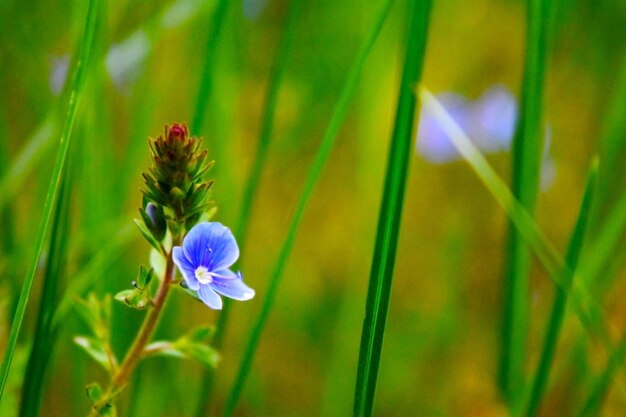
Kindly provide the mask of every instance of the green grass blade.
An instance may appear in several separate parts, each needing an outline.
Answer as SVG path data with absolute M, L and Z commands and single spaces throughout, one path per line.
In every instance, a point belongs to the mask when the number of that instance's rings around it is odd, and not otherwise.
M 624 338 L 610 356 L 607 366 L 594 382 L 590 390 L 589 396 L 578 414 L 578 417 L 592 417 L 598 415 L 601 410 L 602 403 L 607 394 L 616 373 L 623 365 L 624 361 L 626 358 L 626 338 Z
M 59 292 L 59 279 L 63 272 L 67 256 L 67 247 L 69 232 L 69 197 L 71 193 L 72 172 L 70 168 L 73 157 L 71 154 L 62 175 L 50 237 L 49 254 L 47 258 L 35 334 L 25 375 L 25 380 L 29 382 L 22 385 L 22 392 L 20 412 L 20 417 L 39 416 L 44 377 L 52 352 L 56 334 L 52 325 L 52 319 Z
M 212 17 L 207 43 L 204 54 L 205 58 L 201 73 L 200 84 L 196 101 L 194 114 L 191 125 L 191 130 L 192 134 L 199 132 L 203 127 L 206 114 L 206 109 L 213 86 L 213 75 L 212 73 L 217 53 L 217 47 L 220 35 L 225 22 L 229 3 L 231 3 L 227 0 L 217 0 L 218 2 Z
M 614 191 L 616 187 L 623 187 L 626 183 L 622 178 L 616 178 L 615 173 L 620 171 L 626 154 L 626 135 L 623 128 L 626 124 L 626 57 L 622 61 L 619 78 L 608 113 L 601 130 L 600 143 L 600 157 L 602 161 L 602 166 L 599 173 L 597 196 L 597 214 L 592 221 L 592 229 L 597 226 L 617 197 Z
M 615 258 L 614 254 L 626 230 L 626 194 L 615 193 L 615 189 L 622 189 L 626 183 L 620 176 L 616 177 L 615 173 L 620 172 L 623 161 L 626 156 L 626 135 L 623 128 L 626 124 L 626 58 L 622 64 L 620 79 L 614 97 L 610 113 L 605 121 L 600 140 L 600 154 L 602 165 L 599 173 L 596 210 L 592 223 L 591 230 L 598 230 L 590 244 L 590 250 L 581 269 L 582 277 L 586 282 L 606 286 L 610 284 L 608 277 L 598 280 L 602 271 L 606 270 L 607 264 Z
M 432 1 L 428 0 L 411 1 L 404 64 L 396 113 L 396 117 L 388 157 L 387 168 L 370 277 L 358 364 L 353 416 L 372 416 L 377 379 L 391 289 L 407 173 L 410 160 L 414 117 L 417 99 L 414 87 L 421 80 Z
M 86 75 L 97 17 L 97 6 L 98 0 L 91 0 L 89 3 L 85 26 L 73 76 L 72 88 L 68 106 L 68 110 L 62 132 L 57 155 L 43 209 L 42 219 L 36 236 L 33 254 L 20 296 L 11 328 L 5 355 L 0 370 L 0 399 L 1 399 L 6 381 L 10 368 L 12 358 L 25 313 L 35 275 L 52 212 L 53 205 L 58 192 L 60 177 L 65 161 L 80 97 L 84 87 Z
M 550 0 L 527 0 L 527 19 L 526 60 L 521 94 L 520 117 L 513 146 L 512 177 L 512 193 L 532 216 L 534 210 L 538 187 L 542 156 L 542 145 L 541 140 L 543 136 L 542 117 L 544 77 L 547 57 L 548 31 Z M 504 314 L 500 371 L 500 388 L 509 402 L 515 403 L 514 393 L 520 393 L 524 383 L 524 367 L 529 310 L 528 302 L 529 294 L 530 251 L 515 225 L 510 223 L 505 270 Z
M 266 296 L 263 301 L 260 313 L 253 327 L 232 389 L 229 395 L 223 414 L 228 417 L 232 416 L 238 402 L 250 369 L 262 333 L 273 305 L 283 271 L 292 249 L 297 231 L 308 203 L 332 150 L 337 135 L 346 117 L 351 100 L 354 96 L 365 61 L 375 42 L 381 30 L 393 0 L 385 0 L 370 29 L 344 85 L 315 158 L 306 178 L 304 187 L 299 199 L 276 263 L 271 274 Z
M 261 176 L 267 160 L 272 136 L 279 91 L 287 63 L 287 59 L 297 27 L 296 23 L 302 1 L 296 0 L 290 2 L 287 16 L 285 20 L 283 33 L 269 78 L 262 120 L 259 135 L 258 148 L 244 188 L 242 199 L 241 208 L 235 230 L 241 252 L 245 253 L 246 242 L 251 210 L 259 187 Z M 195 416 L 200 417 L 207 415 L 214 383 L 215 371 L 211 369 L 207 369 L 202 379 L 202 391 L 199 397 L 199 405 Z M 216 333 L 213 339 L 213 345 L 216 349 L 221 350 L 227 329 L 230 309 L 232 304 L 226 300 L 216 325 Z
M 527 408 L 527 417 L 536 416 L 539 410 L 540 402 L 548 381 L 549 373 L 554 357 L 560 332 L 565 315 L 569 288 L 578 264 L 586 233 L 595 189 L 598 170 L 598 160 L 594 159 L 587 181 L 581 204 L 577 221 L 571 236 L 565 260 L 567 267 L 563 281 L 568 286 L 567 290 L 556 287 L 556 294 L 536 375 L 534 380 L 530 398 Z
M 598 339 L 607 352 L 612 352 L 613 348 L 602 311 L 597 302 L 591 297 L 585 285 L 579 280 L 573 279 L 571 287 L 563 282 L 563 277 L 572 274 L 566 272 L 567 267 L 556 249 L 536 223 L 534 219 L 515 197 L 504 182 L 489 164 L 485 158 L 437 100 L 423 85 L 420 89 L 420 96 L 423 104 L 439 122 L 442 128 L 459 152 L 468 163 L 519 231 L 533 251 L 551 278 L 560 289 L 567 292 L 574 312 L 578 317 L 581 323 L 590 334 Z

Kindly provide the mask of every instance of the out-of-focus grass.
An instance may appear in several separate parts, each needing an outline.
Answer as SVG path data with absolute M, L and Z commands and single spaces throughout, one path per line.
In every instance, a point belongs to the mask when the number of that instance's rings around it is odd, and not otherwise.
M 367 32 L 362 46 L 341 90 L 338 100 L 313 162 L 308 172 L 304 186 L 296 207 L 270 279 L 267 295 L 263 302 L 262 309 L 251 332 L 241 363 L 237 376 L 225 407 L 224 416 L 232 416 L 239 400 L 263 331 L 277 294 L 279 284 L 289 257 L 306 208 L 333 148 L 336 138 L 349 110 L 349 106 L 356 90 L 365 61 L 381 31 L 392 4 L 392 0 L 385 0 L 379 10 L 374 16 L 374 21 Z
M 91 55 L 93 36 L 97 22 L 98 0 L 93 0 L 89 2 L 84 31 L 79 49 L 76 54 L 75 67 L 67 110 L 56 159 L 43 209 L 42 217 L 35 242 L 34 251 L 27 274 L 24 281 L 12 324 L 4 357 L 0 371 L 0 400 L 3 393 L 6 380 L 10 370 L 11 362 L 17 342 L 35 276 L 43 248 L 44 241 L 52 215 L 55 199 L 57 195 L 69 146 L 79 101 L 84 87 L 89 62 Z
M 83 385 L 104 377 L 72 343 L 72 336 L 85 331 L 69 308 L 73 298 L 91 289 L 99 293 L 128 288 L 140 263 L 147 264 L 148 250 L 131 224 L 140 203 L 141 172 L 148 164 L 146 137 L 160 134 L 165 123 L 193 121 L 205 73 L 210 72 L 202 123 L 191 132 L 204 137 L 215 164 L 217 219 L 237 231 L 251 174 L 257 183 L 244 240 L 241 268 L 247 282 L 258 291 L 255 300 L 233 304 L 209 408 L 220 412 L 227 400 L 252 326 L 256 320 L 308 170 L 370 21 L 383 0 L 368 6 L 353 0 L 300 2 L 287 60 L 276 58 L 292 3 L 286 0 L 246 1 L 165 0 L 157 2 L 106 2 L 101 9 L 92 64 L 72 134 L 77 156 L 70 199 L 66 266 L 54 322 L 59 331 L 42 386 L 42 416 L 82 415 L 87 407 Z M 308 416 L 349 414 L 355 385 L 359 342 L 378 213 L 389 138 L 400 80 L 407 1 L 397 0 L 363 68 L 356 95 L 299 224 L 281 284 L 236 411 L 242 415 Z M 621 415 L 626 392 L 622 379 L 624 303 L 624 181 L 620 169 L 624 161 L 624 69 L 626 11 L 619 2 L 554 1 L 554 40 L 547 69 L 542 119 L 552 127 L 551 153 L 557 170 L 553 185 L 538 192 L 533 222 L 559 258 L 573 229 L 591 155 L 599 152 L 598 205 L 592 209 L 589 229 L 541 404 L 541 415 Z M 416 154 L 410 164 L 389 309 L 377 386 L 375 414 L 405 416 L 460 415 L 503 416 L 511 412 L 497 387 L 507 218 L 465 163 L 432 164 Z M 63 81 L 63 67 L 81 40 L 87 3 L 42 1 L 28 6 L 13 0 L 0 2 L 0 83 L 4 99 L 0 103 L 0 351 L 4 354 L 20 289 L 27 275 L 54 166 L 54 155 L 65 115 L 57 112 L 68 100 L 71 83 Z M 517 87 L 524 71 L 526 2 L 516 0 L 434 1 L 423 80 L 434 92 L 453 91 L 476 98 L 492 84 L 503 83 L 526 100 Z M 120 404 L 121 416 L 193 415 L 202 396 L 202 373 L 192 361 L 146 360 Z M 530 261 L 528 274 L 527 345 L 520 378 L 532 381 L 556 292 L 541 262 Z M 12 417 L 18 412 L 28 355 L 33 343 L 46 261 L 54 259 L 52 247 L 45 243 L 0 409 L 0 414 Z M 221 315 L 176 295 L 170 300 L 156 337 L 176 337 L 194 325 L 217 323 Z M 142 314 L 114 305 L 114 350 L 123 354 L 139 324 Z M 507 151 L 485 157 L 496 175 L 511 178 L 511 153 Z M 265 116 L 274 66 L 277 60 L 284 63 L 273 116 Z M 606 323 L 606 339 L 594 336 L 593 321 L 581 326 L 580 315 L 590 312 L 588 300 Z M 273 124 L 261 175 L 256 167 L 260 133 L 268 117 Z
M 513 194 L 530 214 L 534 215 L 540 180 L 542 157 L 544 122 L 543 112 L 545 76 L 548 64 L 548 48 L 550 41 L 549 25 L 552 0 L 528 0 L 526 4 L 527 25 L 526 48 L 523 80 L 521 91 L 519 117 L 512 149 L 512 188 Z M 500 385 L 505 396 L 515 407 L 520 399 L 519 395 L 525 388 L 524 368 L 527 357 L 528 324 L 530 316 L 529 301 L 529 284 L 531 253 L 522 236 L 522 232 L 511 223 L 507 242 L 506 265 L 504 270 L 503 333 L 500 372 Z

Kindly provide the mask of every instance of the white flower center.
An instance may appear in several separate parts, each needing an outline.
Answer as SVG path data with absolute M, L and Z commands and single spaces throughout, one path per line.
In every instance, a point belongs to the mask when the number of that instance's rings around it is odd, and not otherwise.
M 195 276 L 200 283 L 203 284 L 208 284 L 212 282 L 213 282 L 213 278 L 206 267 L 202 266 L 199 266 L 195 271 Z

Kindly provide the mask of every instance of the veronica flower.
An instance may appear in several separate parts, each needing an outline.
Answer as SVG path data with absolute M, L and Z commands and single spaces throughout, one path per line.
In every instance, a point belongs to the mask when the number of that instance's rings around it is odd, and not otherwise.
M 194 226 L 184 238 L 182 246 L 173 247 L 173 260 L 180 271 L 188 288 L 197 292 L 200 299 L 208 306 L 213 309 L 222 309 L 221 295 L 234 299 L 243 301 L 253 298 L 255 294 L 254 290 L 243 283 L 241 273 L 236 273 L 229 269 L 239 257 L 239 249 L 233 235 L 229 229 L 220 223 L 216 222 L 203 222 Z

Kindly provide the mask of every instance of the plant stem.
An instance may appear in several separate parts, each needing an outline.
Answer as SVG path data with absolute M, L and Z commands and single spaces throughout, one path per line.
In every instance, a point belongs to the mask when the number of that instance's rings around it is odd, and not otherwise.
M 156 295 L 153 300 L 152 307 L 148 311 L 141 328 L 126 356 L 124 360 L 117 370 L 103 396 L 98 402 L 93 405 L 88 415 L 90 417 L 97 417 L 101 415 L 100 410 L 110 407 L 114 398 L 121 393 L 127 384 L 144 352 L 144 350 L 149 341 L 156 326 L 169 292 L 170 288 L 175 276 L 175 270 L 172 255 L 172 251 L 170 251 L 167 257 L 166 270 L 163 279 Z M 175 238 L 172 247 L 180 244 L 180 238 Z

